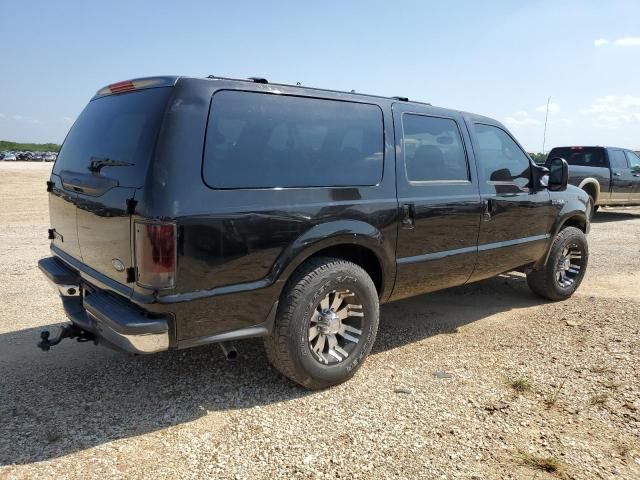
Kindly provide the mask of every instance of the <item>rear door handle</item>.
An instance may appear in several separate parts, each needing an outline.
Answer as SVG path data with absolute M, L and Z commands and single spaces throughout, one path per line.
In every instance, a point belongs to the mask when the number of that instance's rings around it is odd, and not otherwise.
M 492 216 L 495 212 L 495 200 L 491 198 L 487 198 L 489 199 L 484 199 L 483 204 L 483 218 L 486 222 L 487 221 L 491 220 Z
M 404 229 L 415 229 L 415 204 L 410 203 L 402 205 L 402 213 L 401 222 Z
M 622 173 L 620 172 L 616 172 L 615 171 L 614 176 L 622 176 Z

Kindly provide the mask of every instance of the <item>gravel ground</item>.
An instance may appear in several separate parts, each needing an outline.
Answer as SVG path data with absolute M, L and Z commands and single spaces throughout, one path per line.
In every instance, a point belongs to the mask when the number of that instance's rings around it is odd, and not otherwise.
M 39 328 L 65 321 L 59 300 L 37 270 L 36 260 L 48 253 L 45 181 L 51 165 L 0 163 L 0 225 L 2 229 L 0 294 L 0 478 L 218 478 L 222 479 L 299 478 L 518 478 L 640 478 L 640 209 L 607 210 L 596 215 L 590 236 L 591 262 L 586 280 L 573 298 L 561 303 L 545 303 L 529 293 L 522 275 L 510 274 L 476 284 L 383 306 L 378 340 L 368 361 L 350 382 L 323 392 L 308 393 L 280 377 L 267 363 L 259 341 L 243 342 L 239 361 L 227 364 L 217 346 L 132 358 L 89 345 L 67 341 L 46 354 L 34 348 Z

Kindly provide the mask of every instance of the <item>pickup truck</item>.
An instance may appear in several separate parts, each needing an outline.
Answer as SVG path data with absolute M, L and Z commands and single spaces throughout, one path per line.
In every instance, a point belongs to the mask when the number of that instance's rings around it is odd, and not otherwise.
M 594 206 L 593 213 L 597 210 L 599 206 L 625 206 L 640 205 L 640 157 L 634 152 L 625 148 L 589 146 L 573 146 L 571 147 L 558 147 L 551 150 L 547 158 L 551 159 L 559 157 L 565 159 L 569 166 L 569 183 L 582 189 L 588 193 Z
M 589 196 L 583 191 L 568 184 L 567 162 L 557 157 L 546 167 L 535 165 L 509 131 L 494 119 L 397 97 L 383 97 L 271 83 L 264 79 L 153 77 L 112 84 L 99 90 L 74 123 L 63 144 L 47 185 L 51 226 L 49 233 L 51 256 L 40 260 L 39 268 L 54 285 L 70 323 L 54 335 L 42 331 L 39 346 L 46 351 L 65 338 L 94 341 L 135 355 L 219 343 L 229 358 L 237 354 L 232 342 L 249 337 L 262 337 L 268 358 L 282 374 L 309 389 L 325 388 L 351 378 L 371 350 L 379 323 L 379 304 L 485 279 L 514 269 L 524 273 L 533 292 L 549 300 L 564 300 L 577 291 L 588 265 Z

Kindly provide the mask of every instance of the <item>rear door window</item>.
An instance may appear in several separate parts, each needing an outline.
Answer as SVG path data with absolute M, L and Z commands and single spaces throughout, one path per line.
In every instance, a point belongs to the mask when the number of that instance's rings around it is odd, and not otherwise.
M 610 150 L 609 153 L 610 165 L 612 169 L 625 169 L 629 168 L 624 152 L 621 150 Z
M 450 119 L 413 114 L 403 114 L 403 140 L 404 154 L 408 180 L 413 182 L 430 181 L 469 181 L 469 174 L 466 156 L 459 129 L 456 122 Z
M 239 91 L 219 91 L 212 98 L 204 152 L 203 175 L 205 182 L 212 188 L 229 189 L 295 187 L 370 186 L 380 183 L 383 171 L 383 122 L 381 109 L 376 105 L 312 98 Z
M 100 162 L 104 164 L 100 169 L 100 176 L 116 179 L 120 186 L 139 187 L 143 185 L 145 173 L 150 159 L 152 155 L 162 119 L 172 87 L 161 87 L 142 90 L 94 99 L 84 109 L 72 127 L 61 149 L 53 170 L 55 174 L 65 171 L 90 174 L 91 162 Z M 108 166 L 115 161 L 119 166 Z

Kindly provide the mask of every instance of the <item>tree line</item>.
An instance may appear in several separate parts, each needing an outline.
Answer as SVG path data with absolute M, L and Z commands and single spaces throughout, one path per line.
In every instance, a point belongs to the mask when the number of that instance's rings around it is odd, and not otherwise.
M 58 152 L 60 148 L 60 145 L 53 143 L 45 143 L 41 144 L 33 143 L 22 143 L 7 141 L 0 140 L 0 151 L 20 151 L 43 152 Z

